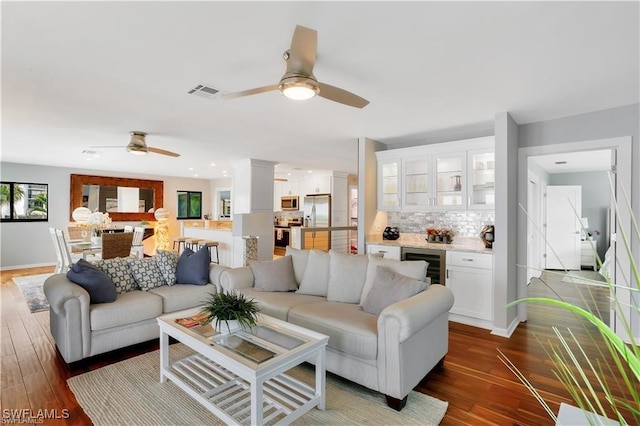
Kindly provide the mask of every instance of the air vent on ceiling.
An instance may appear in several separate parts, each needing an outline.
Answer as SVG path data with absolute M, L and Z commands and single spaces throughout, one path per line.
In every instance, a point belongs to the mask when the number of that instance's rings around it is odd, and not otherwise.
M 565 161 L 556 161 L 555 164 L 558 165 L 563 165 L 568 163 Z
M 210 85 L 203 84 L 199 84 L 192 89 L 188 91 L 188 93 L 208 99 L 214 99 L 218 98 L 222 96 L 222 91 Z

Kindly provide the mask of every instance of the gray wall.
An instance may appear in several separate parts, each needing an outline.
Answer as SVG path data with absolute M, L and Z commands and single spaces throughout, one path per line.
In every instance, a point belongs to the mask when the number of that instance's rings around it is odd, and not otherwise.
M 166 178 L 149 175 L 99 172 L 88 169 L 76 169 L 12 163 L 1 163 L 0 179 L 4 181 L 22 181 L 48 184 L 49 193 L 48 202 L 49 221 L 45 222 L 9 222 L 0 223 L 0 269 L 45 265 L 54 264 L 56 259 L 48 228 L 53 227 L 65 230 L 70 224 L 70 174 L 86 174 L 160 180 L 164 181 L 164 207 L 170 211 L 170 231 L 172 236 L 179 236 L 179 226 L 176 219 L 177 190 L 203 191 L 203 206 L 211 205 L 210 180 L 182 178 Z
M 596 237 L 598 253 L 601 259 L 604 259 L 604 255 L 608 246 L 608 242 L 606 238 L 607 220 L 607 210 L 611 207 L 609 181 L 607 176 L 607 172 L 601 171 L 599 172 L 563 173 L 555 174 L 550 174 L 549 185 L 580 185 L 582 188 L 582 217 L 588 218 L 589 224 L 589 230 L 600 230 L 600 235 Z

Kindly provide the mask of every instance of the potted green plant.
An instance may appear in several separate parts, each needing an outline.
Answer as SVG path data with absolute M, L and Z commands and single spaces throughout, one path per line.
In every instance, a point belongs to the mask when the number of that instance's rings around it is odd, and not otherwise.
M 205 315 L 206 321 L 211 322 L 212 326 L 221 334 L 225 334 L 241 328 L 249 328 L 256 325 L 258 317 L 259 309 L 256 301 L 252 299 L 248 299 L 244 294 L 231 291 L 226 292 L 224 290 L 218 293 L 211 293 L 205 303 L 200 309 L 200 313 Z

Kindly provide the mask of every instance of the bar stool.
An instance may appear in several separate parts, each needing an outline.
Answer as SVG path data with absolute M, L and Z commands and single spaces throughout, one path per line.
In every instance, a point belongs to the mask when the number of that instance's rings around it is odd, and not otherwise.
M 204 239 L 198 238 L 187 237 L 184 242 L 184 247 L 190 249 L 194 251 L 197 251 L 198 247 L 197 246 L 199 242 L 200 241 Z
M 182 252 L 181 251 L 181 245 L 183 251 L 185 247 L 185 242 L 187 238 L 188 237 L 175 237 L 173 240 L 173 249 L 175 252 L 176 248 L 176 244 L 178 253 Z
M 211 262 L 214 263 L 219 264 L 219 255 L 218 250 L 219 242 L 215 241 L 207 240 L 202 240 L 198 242 L 198 247 L 208 247 Z M 215 249 L 216 256 L 214 262 L 212 255 L 212 249 Z

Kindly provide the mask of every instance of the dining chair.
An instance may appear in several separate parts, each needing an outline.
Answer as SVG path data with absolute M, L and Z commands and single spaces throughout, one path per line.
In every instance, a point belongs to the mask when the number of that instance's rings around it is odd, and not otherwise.
M 69 226 L 67 229 L 68 235 L 69 237 L 67 241 L 68 244 L 74 240 L 77 241 L 81 240 L 89 242 L 91 238 L 91 231 L 90 229 L 77 226 Z M 79 254 L 86 260 L 100 260 L 100 249 L 88 250 L 85 248 L 77 246 L 70 245 L 70 249 L 72 256 Z
M 133 233 L 130 232 L 126 233 L 103 233 L 102 238 L 102 258 L 103 260 L 119 257 L 127 257 L 130 255 L 133 238 Z
M 129 225 L 125 225 L 124 227 L 124 231 L 125 233 L 128 232 L 134 232 L 134 230 L 133 226 Z
M 73 266 L 74 260 L 65 236 L 64 232 L 60 229 L 55 229 L 56 238 L 57 240 L 61 255 L 62 262 L 61 263 L 61 272 L 65 272 Z M 75 259 L 78 260 L 79 256 Z
M 142 258 L 144 257 L 143 245 L 142 244 L 143 241 L 145 228 L 143 227 L 135 227 L 133 231 L 133 238 L 130 253 L 130 255 L 135 257 Z
M 56 267 L 53 273 L 61 273 L 63 266 L 63 260 L 61 251 L 56 234 L 56 228 L 49 228 L 49 230 L 52 241 L 56 255 Z

